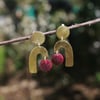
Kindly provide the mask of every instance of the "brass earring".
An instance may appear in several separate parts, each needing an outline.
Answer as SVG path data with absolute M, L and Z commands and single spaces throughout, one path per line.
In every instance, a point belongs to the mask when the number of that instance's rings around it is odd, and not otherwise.
M 45 72 L 50 71 L 52 67 L 52 62 L 51 61 L 47 59 L 48 55 L 48 51 L 46 50 L 47 49 L 40 45 L 44 43 L 45 39 L 45 37 L 43 33 L 38 31 L 36 32 L 34 32 L 31 37 L 31 41 L 35 44 L 33 45 L 36 45 L 32 50 L 29 56 L 29 72 L 32 73 L 37 73 L 37 55 L 40 54 L 43 56 L 43 60 L 40 61 L 40 69 Z
M 63 25 L 62 25 L 59 27 L 58 28 L 56 32 L 57 37 L 60 39 L 57 43 L 56 41 L 56 44 L 54 46 L 54 50 L 55 54 L 53 54 L 52 58 L 52 62 L 56 65 L 62 64 L 64 62 L 64 58 L 62 54 L 60 53 L 59 52 L 60 49 L 63 48 L 64 48 L 65 52 L 65 66 L 68 67 L 74 66 L 73 65 L 73 50 L 69 42 L 67 40 L 66 42 L 66 37 L 67 39 L 70 34 L 69 28 Z

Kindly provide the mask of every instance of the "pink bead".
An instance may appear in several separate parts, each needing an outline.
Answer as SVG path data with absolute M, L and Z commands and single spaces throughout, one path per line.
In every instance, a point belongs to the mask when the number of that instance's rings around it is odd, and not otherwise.
M 41 60 L 40 63 L 40 67 L 41 71 L 47 72 L 51 70 L 52 68 L 52 64 L 51 60 L 45 59 L 47 60 Z
M 52 62 L 56 65 L 60 65 L 64 62 L 64 58 L 62 54 L 58 53 L 57 54 L 53 54 L 52 58 Z

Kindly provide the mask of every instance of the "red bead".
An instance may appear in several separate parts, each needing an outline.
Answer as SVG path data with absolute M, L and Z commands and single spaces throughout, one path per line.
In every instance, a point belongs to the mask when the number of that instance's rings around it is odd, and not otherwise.
M 52 62 L 56 65 L 60 65 L 64 62 L 64 58 L 62 54 L 58 53 L 57 54 L 53 54 L 52 58 Z
M 41 60 L 40 63 L 40 69 L 45 72 L 47 72 L 51 70 L 52 68 L 52 64 L 51 60 L 45 59 L 47 60 Z

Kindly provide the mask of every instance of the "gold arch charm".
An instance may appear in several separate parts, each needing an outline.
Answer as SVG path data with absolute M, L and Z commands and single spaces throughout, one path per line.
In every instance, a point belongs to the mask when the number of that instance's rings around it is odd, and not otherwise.
M 54 47 L 54 52 L 58 51 L 62 48 L 66 49 L 65 50 L 65 59 L 66 57 L 65 66 L 68 67 L 74 66 L 73 65 L 73 51 L 71 46 L 68 41 L 62 40 L 61 40 L 57 42 L 56 43 Z
M 41 54 L 44 58 L 47 57 L 48 57 L 48 52 L 45 48 L 41 46 L 36 46 L 38 47 L 33 48 L 29 56 L 29 69 L 30 73 L 37 73 L 37 58 L 38 54 Z

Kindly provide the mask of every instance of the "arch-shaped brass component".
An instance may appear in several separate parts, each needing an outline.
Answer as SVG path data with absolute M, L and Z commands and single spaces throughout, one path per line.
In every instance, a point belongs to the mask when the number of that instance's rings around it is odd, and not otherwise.
M 29 72 L 32 73 L 37 73 L 37 63 L 36 60 L 37 62 L 37 58 L 38 54 L 40 54 L 44 57 L 48 57 L 48 52 L 45 48 L 41 46 L 36 46 L 38 47 L 34 47 L 31 52 L 29 56 Z
M 61 49 L 59 48 L 64 48 L 65 50 L 65 55 L 66 59 L 65 64 L 66 68 L 67 66 L 70 67 L 68 66 L 73 66 L 73 51 L 71 46 L 68 41 L 62 40 L 61 40 L 57 42 L 56 43 L 54 47 L 54 52 L 59 51 Z

